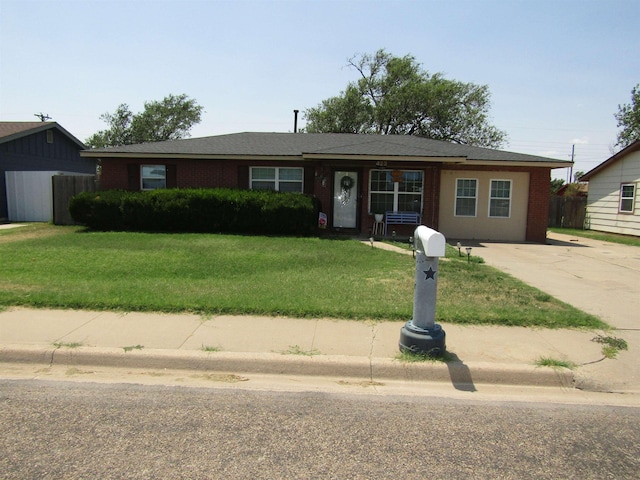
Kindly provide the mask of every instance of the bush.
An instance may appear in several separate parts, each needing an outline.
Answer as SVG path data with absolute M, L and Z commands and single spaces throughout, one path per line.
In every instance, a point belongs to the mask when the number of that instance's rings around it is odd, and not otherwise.
M 70 202 L 69 206 L 70 214 L 75 221 L 96 230 L 123 230 L 121 206 L 124 198 L 128 192 L 117 190 L 109 190 L 111 191 L 93 192 L 83 192 L 73 197 Z
M 74 197 L 70 204 L 70 212 L 75 221 L 96 230 L 121 230 L 144 231 L 243 233 L 256 234 L 307 235 L 315 233 L 320 206 L 318 199 L 295 193 L 223 189 L 168 189 L 142 192 L 109 191 L 101 192 L 84 192 Z

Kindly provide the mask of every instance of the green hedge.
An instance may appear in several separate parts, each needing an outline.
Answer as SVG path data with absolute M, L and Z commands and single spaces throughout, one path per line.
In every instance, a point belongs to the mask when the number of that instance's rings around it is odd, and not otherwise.
M 95 230 L 120 230 L 143 231 L 236 233 L 294 235 L 310 235 L 316 232 L 319 208 L 319 200 L 302 194 L 265 191 L 222 189 L 163 189 L 143 192 L 131 192 L 116 190 L 80 193 L 70 200 L 70 213 L 75 221 Z

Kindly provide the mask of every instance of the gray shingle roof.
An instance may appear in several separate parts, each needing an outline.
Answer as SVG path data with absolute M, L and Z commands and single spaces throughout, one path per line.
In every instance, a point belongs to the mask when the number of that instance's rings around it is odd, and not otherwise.
M 88 156 L 99 156 L 107 158 L 112 154 L 119 156 L 123 154 L 171 155 L 226 156 L 290 156 L 317 155 L 328 156 L 332 155 L 417 157 L 416 159 L 430 157 L 465 158 L 469 160 L 562 164 L 570 162 L 550 158 L 457 144 L 413 136 L 403 135 L 332 134 L 296 133 L 267 133 L 245 132 L 240 133 L 162 142 L 140 144 L 90 150 L 82 153 Z
M 56 122 L 0 122 L 0 143 L 4 143 L 42 131 L 52 129 L 56 129 L 66 136 L 80 148 L 82 149 L 86 148 L 82 142 L 62 127 Z

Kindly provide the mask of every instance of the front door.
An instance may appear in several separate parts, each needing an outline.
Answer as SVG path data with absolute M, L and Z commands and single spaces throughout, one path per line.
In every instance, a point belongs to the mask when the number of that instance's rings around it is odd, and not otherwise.
M 334 171 L 333 214 L 333 228 L 357 228 L 358 182 L 358 172 L 352 171 Z

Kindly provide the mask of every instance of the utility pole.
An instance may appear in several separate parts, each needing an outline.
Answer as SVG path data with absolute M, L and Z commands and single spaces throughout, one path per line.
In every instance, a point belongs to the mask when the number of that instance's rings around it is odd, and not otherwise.
M 573 177 L 574 156 L 575 154 L 575 144 L 572 145 L 571 161 L 571 165 L 570 170 L 569 179 L 567 183 L 572 183 Z
M 38 113 L 33 115 L 37 117 L 43 122 L 44 122 L 51 119 L 53 117 L 51 117 L 47 114 L 42 113 Z

